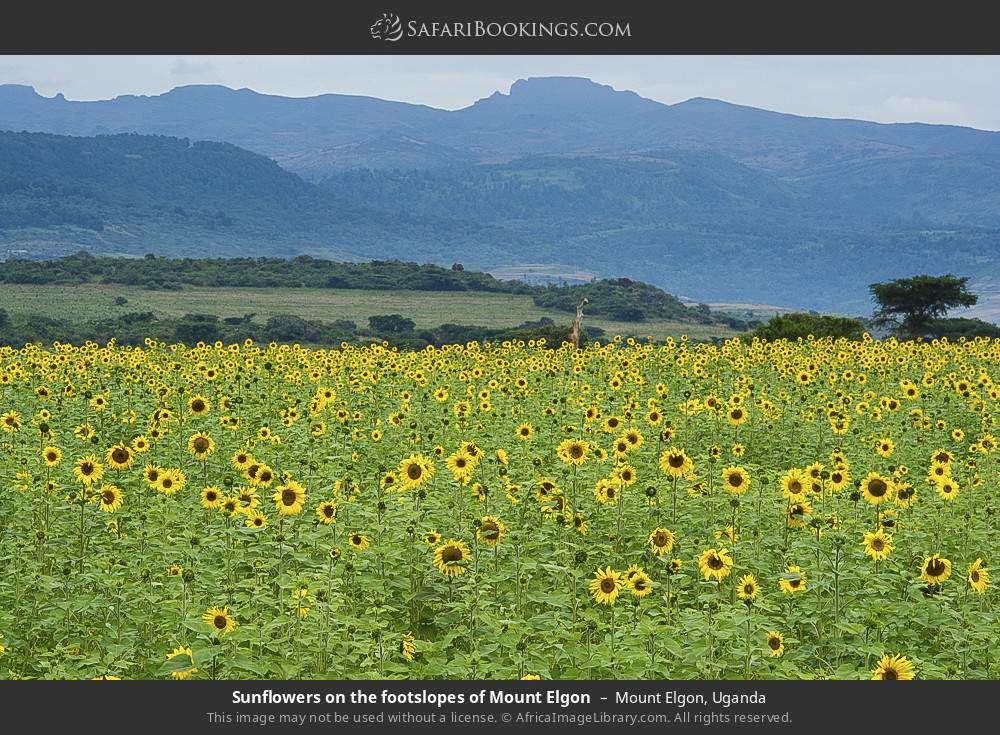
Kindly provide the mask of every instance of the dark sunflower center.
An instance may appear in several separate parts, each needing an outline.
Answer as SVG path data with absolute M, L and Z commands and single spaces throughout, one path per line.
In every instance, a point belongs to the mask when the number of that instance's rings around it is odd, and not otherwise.
M 216 615 L 213 620 L 214 627 L 221 630 L 225 628 L 227 624 L 227 618 L 223 615 Z
M 203 437 L 199 437 L 194 440 L 193 445 L 194 448 L 197 453 L 203 453 L 207 451 L 209 447 L 209 440 Z
M 885 495 L 888 489 L 887 485 L 883 480 L 876 478 L 869 483 L 869 493 L 875 497 L 881 497 Z
M 205 408 L 205 402 L 199 399 L 197 399 L 192 402 L 192 410 L 196 412 L 202 412 Z
M 210 491 L 205 494 L 206 499 L 210 502 L 214 502 L 218 497 L 217 493 L 214 492 L 214 491 Z
M 927 571 L 930 576 L 940 576 L 945 570 L 945 565 L 939 559 L 932 559 L 928 564 L 926 568 Z
M 102 502 L 106 505 L 110 505 L 114 503 L 115 499 L 115 494 L 111 491 L 104 491 L 101 496 L 102 498 Z
M 328 518 L 332 518 L 334 514 L 334 509 L 332 505 L 327 505 L 323 507 L 323 511 L 324 516 Z
M 415 480 L 419 479 L 422 475 L 423 471 L 422 467 L 416 463 L 411 463 L 406 470 L 407 477 L 411 480 Z
M 295 491 L 289 488 L 287 488 L 282 491 L 281 498 L 282 503 L 286 506 L 291 506 L 295 504 L 297 499 Z
M 443 562 L 448 563 L 452 563 L 460 561 L 463 555 L 461 549 L 456 546 L 447 546 L 442 552 L 441 557 Z
M 781 645 L 781 641 L 776 637 L 770 637 L 768 641 L 769 647 L 773 650 L 778 650 Z
M 130 458 L 130 454 L 128 450 L 124 447 L 120 447 L 113 450 L 112 454 L 112 458 L 115 462 L 119 464 L 123 464 L 127 462 Z
M 668 464 L 673 468 L 679 468 L 683 466 L 684 462 L 683 456 L 679 455 L 671 455 L 668 459 Z
M 708 567 L 714 570 L 721 569 L 724 565 L 722 559 L 717 555 L 714 554 L 709 556 L 707 563 Z
M 603 593 L 608 594 L 612 593 L 615 589 L 615 583 L 613 579 L 609 578 L 603 578 L 600 584 L 600 588 Z
M 734 473 L 729 476 L 728 480 L 729 484 L 733 487 L 739 487 L 743 484 L 743 480 L 742 476 L 736 473 Z
M 653 541 L 656 546 L 661 547 L 666 546 L 668 542 L 668 538 L 666 534 L 662 532 L 656 532 L 653 537 Z
M 570 446 L 569 451 L 569 455 L 571 458 L 578 459 L 583 456 L 583 449 L 581 445 L 575 444 Z
M 883 675 L 884 679 L 889 680 L 898 680 L 898 674 L 896 670 L 891 667 L 887 667 Z
M 885 545 L 882 539 L 876 538 L 871 541 L 872 550 L 878 551 L 882 551 Z
M 81 473 L 85 475 L 89 475 L 93 473 L 94 469 L 94 465 L 88 462 L 84 462 L 80 467 Z
M 800 494 L 803 488 L 802 484 L 798 480 L 794 480 L 789 483 L 789 489 L 790 493 L 795 494 Z

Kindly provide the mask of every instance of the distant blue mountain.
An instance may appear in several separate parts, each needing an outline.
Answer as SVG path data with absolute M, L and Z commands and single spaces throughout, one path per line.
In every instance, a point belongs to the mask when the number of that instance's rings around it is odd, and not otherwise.
M 288 98 L 214 86 L 181 87 L 164 94 L 84 103 L 40 96 L 30 87 L 0 84 L 0 129 L 86 137 L 128 132 L 231 143 L 225 156 L 209 146 L 163 147 L 161 164 L 179 175 L 159 179 L 151 167 L 125 187 L 110 180 L 87 184 L 101 202 L 112 189 L 119 203 L 133 199 L 144 203 L 115 214 L 94 204 L 90 213 L 106 224 L 99 239 L 93 229 L 67 234 L 87 221 L 88 204 L 75 200 L 77 224 L 24 226 L 26 194 L 0 194 L 0 249 L 57 252 L 89 238 L 108 250 L 176 252 L 179 236 L 197 250 L 199 226 L 138 217 L 145 206 L 222 214 L 204 241 L 266 254 L 306 252 L 337 257 L 403 257 L 449 264 L 456 260 L 480 268 L 526 262 L 570 263 L 609 275 L 634 277 L 698 299 L 765 302 L 799 307 L 865 309 L 868 281 L 920 271 L 957 272 L 987 282 L 1000 277 L 1000 134 L 954 126 L 878 123 L 801 117 L 700 98 L 669 106 L 580 78 L 536 78 L 521 81 L 456 112 L 347 94 Z M 36 175 L 58 188 L 81 185 L 83 170 L 54 163 L 42 175 L 25 162 L 0 169 L 0 177 Z M 199 192 L 182 184 L 187 166 L 203 177 L 213 167 L 222 181 L 246 179 L 229 191 Z M 126 214 L 146 245 L 124 243 L 114 227 L 115 218 Z M 11 137 L 0 138 L 0 161 L 13 146 Z M 252 153 L 267 157 L 302 178 L 291 177 Z M 67 211 L 68 204 L 51 199 L 51 212 Z M 223 238 L 218 222 L 231 222 Z

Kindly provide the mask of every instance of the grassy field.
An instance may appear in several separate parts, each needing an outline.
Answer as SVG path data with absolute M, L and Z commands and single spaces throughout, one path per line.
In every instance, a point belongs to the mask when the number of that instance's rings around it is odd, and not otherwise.
M 477 292 L 382 291 L 282 288 L 207 288 L 189 287 L 179 291 L 162 291 L 115 285 L 56 286 L 50 285 L 5 285 L 0 291 L 0 307 L 12 314 L 42 314 L 54 318 L 87 321 L 122 313 L 152 311 L 157 317 L 175 317 L 190 313 L 206 313 L 226 317 L 255 313 L 255 321 L 263 321 L 276 314 L 292 314 L 308 319 L 328 321 L 349 319 L 364 327 L 369 316 L 398 313 L 413 319 L 419 328 L 428 328 L 447 323 L 467 324 L 494 328 L 509 327 L 548 316 L 559 324 L 571 321 L 570 313 L 536 307 L 529 296 Z M 657 339 L 684 334 L 700 339 L 733 334 L 728 328 L 659 320 L 636 324 L 590 318 L 584 323 L 599 327 L 610 333 L 649 335 Z M 122 307 L 113 304 L 118 296 L 128 300 Z

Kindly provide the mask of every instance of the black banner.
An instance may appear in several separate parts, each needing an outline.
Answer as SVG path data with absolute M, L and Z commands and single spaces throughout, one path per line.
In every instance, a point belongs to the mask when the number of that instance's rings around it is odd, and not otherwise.
M 299 682 L 223 681 L 174 682 L 92 681 L 84 682 L 7 682 L 0 690 L 6 731 L 23 733 L 29 725 L 43 732 L 62 732 L 88 725 L 108 734 L 139 731 L 195 733 L 316 731 L 342 728 L 354 731 L 508 731 L 557 732 L 571 728 L 582 733 L 611 728 L 619 730 L 727 732 L 747 730 L 781 732 L 840 732 L 851 729 L 933 732 L 938 728 L 959 729 L 975 725 L 997 684 L 990 682 L 821 682 L 521 681 L 499 682 L 303 681 Z
M 947 8 L 881 3 L 728 2 L 723 0 L 695 3 L 473 3 L 444 0 L 347 4 L 296 1 L 273 5 L 224 2 L 143 4 L 111 2 L 53 7 L 50 3 L 26 4 L 5 8 L 0 27 L 0 54 L 134 53 L 139 54 L 590 54 L 955 53 L 1000 53 L 1000 38 L 988 4 L 949 4 Z

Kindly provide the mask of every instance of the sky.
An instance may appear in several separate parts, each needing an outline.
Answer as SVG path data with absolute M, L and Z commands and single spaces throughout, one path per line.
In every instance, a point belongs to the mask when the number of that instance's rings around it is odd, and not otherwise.
M 880 122 L 923 122 L 961 125 L 1000 131 L 1000 56 L 400 56 L 380 56 L 0 56 L 0 83 L 29 84 L 45 97 L 61 93 L 73 100 L 107 99 L 124 94 L 159 94 L 185 84 L 216 84 L 296 97 L 328 93 L 358 94 L 452 109 L 462 108 L 498 90 L 506 93 L 515 80 L 532 76 L 582 76 L 668 104 L 702 96 L 798 115 L 862 119 Z

